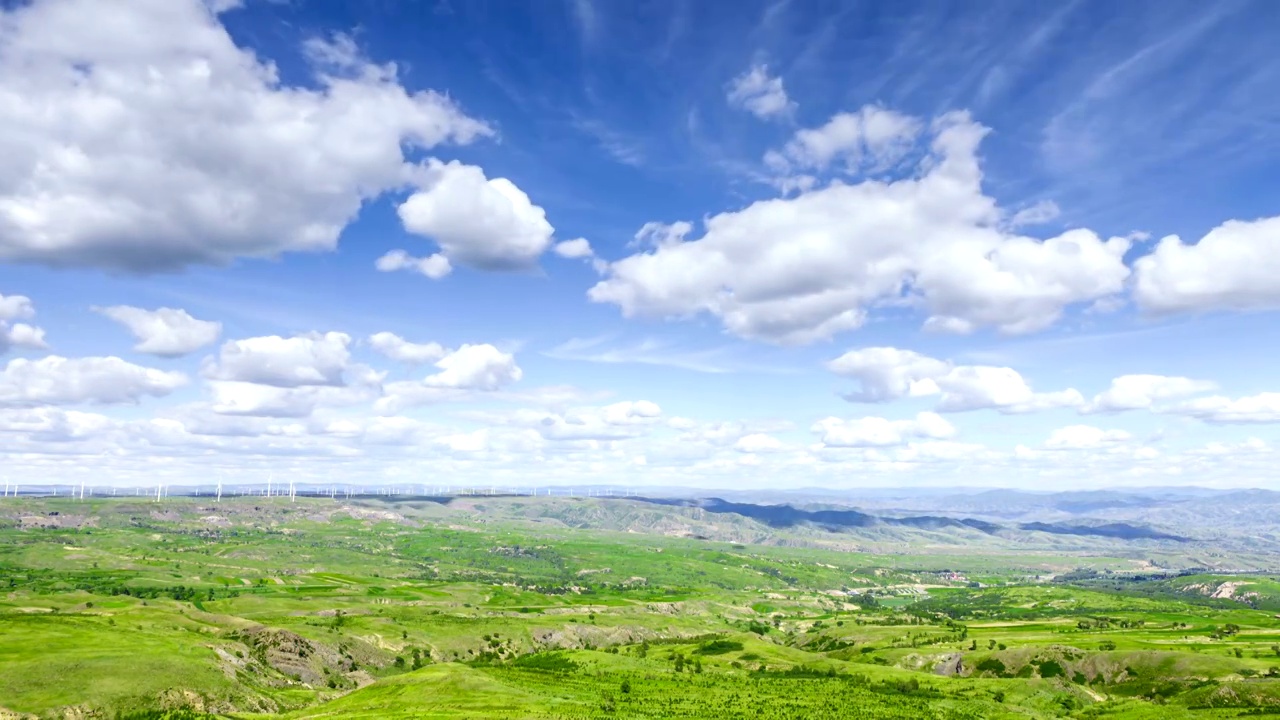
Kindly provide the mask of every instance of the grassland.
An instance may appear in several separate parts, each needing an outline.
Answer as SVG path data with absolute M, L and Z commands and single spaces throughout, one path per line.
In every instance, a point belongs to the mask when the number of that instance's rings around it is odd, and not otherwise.
M 657 508 L 625 500 L 549 499 L 384 502 L 273 498 L 131 500 L 9 499 L 0 515 L 0 717 L 473 718 L 1044 718 L 1057 717 L 1204 718 L 1280 712 L 1280 583 L 1266 575 L 1214 574 L 1150 575 L 1147 548 L 964 546 L 925 533 L 895 538 L 894 553 L 849 550 L 866 539 L 761 544 L 761 530 L 731 517 L 705 520 L 681 508 Z M 660 533 L 692 522 L 720 524 L 696 532 L 742 540 L 726 543 Z

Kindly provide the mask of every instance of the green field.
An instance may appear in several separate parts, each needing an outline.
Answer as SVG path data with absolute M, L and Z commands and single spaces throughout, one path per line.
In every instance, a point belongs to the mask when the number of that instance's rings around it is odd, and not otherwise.
M 930 535 L 860 553 L 829 541 L 711 541 L 661 532 L 664 523 L 686 512 L 622 500 L 529 498 L 441 503 L 266 498 L 73 501 L 22 498 L 0 508 L 0 717 L 456 718 L 1202 718 L 1280 713 L 1280 581 L 1262 574 L 1143 575 L 1149 553 L 1054 547 L 1016 551 L 1007 547 L 935 546 Z M 657 529 L 645 533 L 617 519 L 635 513 Z M 741 522 L 725 530 L 732 537 L 760 532 Z

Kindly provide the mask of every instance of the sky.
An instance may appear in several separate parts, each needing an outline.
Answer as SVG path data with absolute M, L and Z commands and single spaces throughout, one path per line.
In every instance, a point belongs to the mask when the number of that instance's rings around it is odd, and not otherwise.
M 6 484 L 175 485 L 260 482 L 272 475 L 306 483 L 744 488 L 999 486 L 1042 490 L 1186 485 L 1280 487 L 1280 382 L 1274 363 L 1280 336 L 1280 55 L 1273 50 L 1280 3 L 1253 1 L 888 2 L 500 1 L 280 0 L 0 0 L 0 476 Z

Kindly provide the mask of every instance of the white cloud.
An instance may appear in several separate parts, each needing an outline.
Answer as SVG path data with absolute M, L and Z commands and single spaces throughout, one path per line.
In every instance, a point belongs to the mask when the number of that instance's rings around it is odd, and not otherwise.
M 456 161 L 445 163 L 430 158 L 414 175 L 420 188 L 399 206 L 398 213 L 407 232 L 432 238 L 441 247 L 441 254 L 450 262 L 487 270 L 510 270 L 530 268 L 550 244 L 554 229 L 547 221 L 544 210 L 530 201 L 529 197 L 512 182 L 504 178 L 487 179 L 481 168 L 462 164 Z
M 846 395 L 847 399 L 859 402 L 880 402 L 907 397 L 915 397 L 936 394 L 938 389 L 934 380 L 948 373 L 952 367 L 950 363 L 929 357 L 916 352 L 889 347 L 872 347 L 848 352 L 825 364 L 828 369 L 839 375 L 857 380 L 860 385 L 858 390 Z
M 1036 392 L 1019 372 L 1009 367 L 956 365 L 911 351 L 888 347 L 873 347 L 848 352 L 825 365 L 832 372 L 858 381 L 860 388 L 844 396 L 852 402 L 882 402 L 904 398 L 941 395 L 936 409 L 943 412 L 958 412 L 993 408 L 1003 413 L 1024 413 L 1063 407 L 1079 407 L 1085 403 L 1081 394 L 1073 389 L 1051 392 Z
M 228 341 L 221 348 L 217 359 L 207 358 L 202 371 L 209 379 L 261 384 L 284 388 L 318 385 L 339 386 L 345 384 L 344 371 L 349 367 L 351 336 L 338 332 L 309 333 L 287 338 L 276 336 L 266 336 Z
M 795 110 L 795 104 L 788 97 L 781 78 L 770 76 L 766 65 L 755 65 L 734 79 L 730 84 L 727 95 L 727 100 L 732 106 L 744 109 L 761 119 L 767 119 L 787 116 Z
M 1158 401 L 1173 399 L 1211 390 L 1217 387 L 1212 382 L 1196 380 L 1184 377 L 1143 374 L 1134 374 L 1117 377 L 1113 379 L 1109 388 L 1095 397 L 1088 405 L 1082 408 L 1082 412 L 1115 412 L 1139 409 L 1150 409 Z
M 375 268 L 382 272 L 392 272 L 400 270 L 411 270 L 431 279 L 440 279 L 450 274 L 453 268 L 447 257 L 440 253 L 436 253 L 426 257 L 416 257 L 409 255 L 406 251 L 397 249 L 388 252 L 375 261 Z
M 438 361 L 446 355 L 448 351 L 438 343 L 410 343 L 394 333 L 383 331 L 370 336 L 369 341 L 372 348 L 376 351 L 392 359 L 405 363 L 418 364 Z
M 31 318 L 35 313 L 34 306 L 28 297 L 17 295 L 6 296 L 0 293 L 0 355 L 5 354 L 12 347 L 22 347 L 34 349 L 44 349 L 48 347 L 44 339 L 45 333 L 43 329 L 24 323 L 11 323 L 11 321 L 21 318 Z
M 911 420 L 892 420 L 873 416 L 847 420 L 834 417 L 829 417 L 815 423 L 810 430 L 819 435 L 824 446 L 836 448 L 857 448 L 884 447 L 904 444 L 910 438 L 946 439 L 955 435 L 955 428 L 943 418 L 935 413 L 923 412 Z
M 532 428 L 548 440 L 606 440 L 636 437 L 643 433 L 645 428 L 660 423 L 662 411 L 658 405 L 649 401 L 624 401 L 597 408 L 581 408 L 558 414 L 549 414 L 538 417 L 534 414 L 521 414 L 526 422 L 537 419 Z
M 23 323 L 16 323 L 10 326 L 0 321 L 0 354 L 4 354 L 11 347 L 23 347 L 31 349 L 48 349 L 45 339 L 45 331 L 41 328 Z
M 1214 396 L 1190 400 L 1165 410 L 1165 412 L 1193 417 L 1209 423 L 1221 424 L 1280 423 L 1280 392 L 1264 392 L 1256 395 L 1232 399 L 1224 396 Z
M 978 366 L 958 366 L 935 380 L 942 393 L 937 409 L 944 412 L 956 412 L 983 409 L 995 409 L 1005 413 L 1025 413 L 1064 407 L 1078 407 L 1084 403 L 1084 397 L 1075 389 L 1041 393 L 1033 391 L 1029 384 L 1016 370 L 1006 367 Z
M 1250 221 L 1231 220 L 1213 229 L 1195 244 L 1184 243 L 1177 235 L 1164 237 L 1152 252 L 1134 262 L 1134 296 L 1143 308 L 1157 312 L 1275 309 L 1280 305 L 1280 236 L 1280 216 Z
M 590 245 L 589 241 L 584 238 L 577 238 L 556 243 L 552 248 L 555 253 L 561 257 L 572 259 L 588 259 L 593 257 L 594 253 Z
M 219 322 L 198 320 L 182 309 L 162 308 L 152 311 L 130 306 L 112 306 L 93 310 L 124 325 L 139 342 L 133 349 L 137 352 L 152 354 L 164 357 L 176 357 L 185 355 L 216 341 L 223 327 Z
M 440 388 L 493 391 L 522 379 L 523 371 L 517 364 L 513 355 L 502 351 L 490 344 L 465 344 L 449 353 L 435 363 L 440 372 L 429 376 L 423 381 L 426 386 Z
M 311 416 L 314 411 L 322 407 L 343 407 L 372 401 L 380 395 L 379 376 L 374 374 L 355 383 L 345 386 L 312 385 L 296 387 L 280 387 L 249 382 L 229 381 L 212 381 L 207 384 L 211 397 L 210 409 L 216 414 L 284 418 L 302 418 Z
M 502 462 L 515 462 L 517 458 L 535 457 L 543 443 L 543 438 L 531 430 L 516 430 L 489 428 L 482 428 L 474 431 L 446 435 L 435 440 L 435 445 L 451 454 L 469 458 L 479 455 L 492 457 Z
M 682 233 L 664 235 L 664 243 L 607 265 L 607 276 L 588 292 L 592 301 L 618 304 L 625 316 L 686 317 L 708 312 L 735 335 L 777 343 L 808 343 L 859 327 L 872 307 L 905 302 L 926 309 L 926 327 L 961 333 L 988 326 L 1006 333 L 1028 333 L 1052 325 L 1068 306 L 1120 293 L 1130 272 L 1122 259 L 1131 242 L 1125 237 L 1104 241 L 1088 230 L 1076 229 L 1043 241 L 1006 233 L 999 228 L 1002 212 L 993 199 L 983 194 L 976 147 L 987 131 L 964 114 L 952 113 L 935 122 L 930 155 L 921 163 L 918 175 L 891 182 L 837 183 L 790 198 L 759 201 L 744 209 L 709 217 L 703 237 L 687 241 Z
M 1128 432 L 1116 429 L 1106 430 L 1086 425 L 1074 425 L 1061 428 L 1053 431 L 1045 443 L 1045 447 L 1051 449 L 1093 449 L 1109 446 L 1129 440 L 1132 436 Z
M 28 297 L 19 295 L 7 295 L 0 294 L 0 321 L 8 321 L 19 319 L 30 318 L 35 314 L 34 305 Z
M 38 360 L 13 359 L 0 372 L 0 407 L 33 407 L 45 405 L 137 403 L 144 396 L 164 397 L 187 383 L 187 377 L 179 372 L 167 372 L 131 364 L 117 357 L 91 357 L 70 359 L 58 356 L 48 356 Z
M 355 55 L 344 40 L 326 55 L 324 40 L 307 44 L 315 63 L 314 88 L 284 86 L 275 67 L 236 45 L 214 14 L 200 0 L 140 0 L 110 7 L 90 0 L 41 0 L 0 12 L 4 32 L 0 68 L 0 142 L 0 259 L 145 271 L 174 269 L 197 263 L 225 264 L 238 257 L 272 257 L 288 251 L 329 251 L 365 201 L 406 183 L 405 147 L 430 148 L 446 142 L 465 143 L 493 133 L 485 124 L 465 116 L 448 96 L 431 91 L 408 92 L 398 81 L 394 65 L 375 65 Z M 330 61 L 339 55 L 349 59 L 339 66 Z
M 620 425 L 646 424 L 658 420 L 661 415 L 661 409 L 657 404 L 650 401 L 623 401 L 605 406 L 602 411 L 604 421 L 611 424 Z
M 742 437 L 733 445 L 734 449 L 740 452 L 755 454 L 777 452 L 786 448 L 785 444 L 777 438 L 771 435 L 763 433 L 754 433 Z
M 1224 456 L 1236 456 L 1246 454 L 1263 454 L 1271 451 L 1270 446 L 1260 438 L 1250 437 L 1239 443 L 1227 443 L 1216 441 L 1208 443 L 1204 446 L 1187 451 L 1188 455 L 1214 458 L 1219 461 Z
M 1008 221 L 1008 227 L 1015 228 L 1044 224 L 1058 218 L 1061 212 L 1057 204 L 1050 200 L 1044 200 L 1017 211 Z
M 465 344 L 455 350 L 447 350 L 434 364 L 439 371 L 419 381 L 390 382 L 383 386 L 384 395 L 374 405 L 375 412 L 385 415 L 395 414 L 414 406 L 471 399 L 476 393 L 494 393 L 523 378 L 523 371 L 518 365 L 513 354 L 502 351 L 490 344 Z M 576 391 L 566 392 L 564 388 L 552 388 L 552 403 L 577 396 Z M 523 396 L 514 399 L 526 400 L 531 398 Z
M 772 151 L 765 156 L 766 165 L 777 172 L 788 174 L 797 169 L 825 171 L 837 162 L 845 172 L 884 170 L 898 161 L 913 148 L 915 140 L 922 130 L 922 123 L 917 119 L 873 105 L 868 105 L 856 112 L 837 113 L 822 127 L 799 130 L 780 152 Z
M 0 409 L 0 432 L 27 434 L 33 440 L 39 442 L 64 442 L 85 439 L 100 435 L 116 427 L 115 421 L 103 415 L 53 407 Z

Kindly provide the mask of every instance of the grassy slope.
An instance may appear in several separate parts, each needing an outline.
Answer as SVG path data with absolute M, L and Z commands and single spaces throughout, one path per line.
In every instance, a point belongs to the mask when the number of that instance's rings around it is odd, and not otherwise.
M 1280 705 L 1280 681 L 1254 678 L 1279 663 L 1280 621 L 1270 612 L 1171 591 L 1139 594 L 1038 584 L 974 590 L 944 584 L 935 571 L 957 569 L 1015 583 L 1051 569 L 1117 566 L 1109 557 L 992 554 L 879 556 L 806 547 L 748 546 L 628 533 L 566 529 L 558 525 L 454 515 L 431 503 L 387 515 L 385 506 L 354 507 L 335 515 L 332 502 L 266 503 L 260 499 L 229 502 L 216 508 L 182 499 L 157 507 L 147 503 L 24 503 L 19 513 L 0 514 L 0 579 L 10 585 L 0 607 L 0 708 L 42 713 L 72 705 L 118 710 L 184 702 L 215 710 L 271 709 L 300 717 L 842 717 L 1054 717 L 1067 713 L 1124 717 L 1203 717 L 1241 710 L 1192 710 L 1193 705 Z M 15 517 L 56 508 L 73 523 L 93 515 L 96 525 L 86 528 L 19 529 Z M 708 633 L 745 643 L 742 651 L 702 657 L 691 642 L 659 643 Z M 576 667 L 570 674 L 523 667 L 518 659 L 559 647 Z M 872 588 L 886 605 L 898 598 L 906 611 L 857 609 L 857 599 L 831 596 L 840 587 Z M 290 632 L 307 657 L 282 659 L 257 634 L 262 627 Z M 938 678 L 934 666 L 957 654 L 963 658 L 959 677 Z M 777 674 L 795 667 L 840 673 L 838 678 L 795 678 Z M 699 659 L 703 673 L 674 672 L 673 654 Z M 412 672 L 407 661 L 415 649 L 433 664 Z M 974 672 L 987 658 L 1000 660 L 1004 672 Z M 914 678 L 925 694 L 904 693 L 898 684 Z M 1230 636 L 1210 637 L 1230 622 L 1241 630 Z M 763 637 L 745 632 L 750 622 L 770 629 Z M 899 594 L 927 585 L 930 598 Z M 645 639 L 654 643 L 644 658 L 638 648 Z

